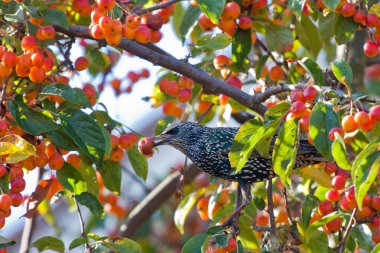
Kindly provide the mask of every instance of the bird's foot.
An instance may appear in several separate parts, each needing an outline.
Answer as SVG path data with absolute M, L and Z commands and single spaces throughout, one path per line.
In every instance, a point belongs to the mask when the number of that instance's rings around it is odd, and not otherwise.
M 230 233 L 236 236 L 239 235 L 240 231 L 240 227 L 237 224 L 236 219 L 233 218 L 235 217 L 231 217 L 227 219 L 222 225 L 223 228 L 230 231 Z

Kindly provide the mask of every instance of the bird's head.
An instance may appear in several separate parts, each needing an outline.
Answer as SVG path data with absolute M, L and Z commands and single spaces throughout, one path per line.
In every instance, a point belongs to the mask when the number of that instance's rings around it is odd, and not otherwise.
M 174 147 L 181 147 L 197 141 L 200 137 L 204 127 L 196 123 L 192 122 L 184 122 L 176 124 L 170 126 L 166 129 L 159 135 L 152 138 L 155 142 L 153 146 L 166 145 L 170 145 Z

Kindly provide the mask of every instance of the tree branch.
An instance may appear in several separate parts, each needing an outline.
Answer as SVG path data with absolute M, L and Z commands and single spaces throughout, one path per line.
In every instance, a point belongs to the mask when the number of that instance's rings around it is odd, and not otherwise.
M 224 94 L 234 99 L 246 107 L 263 115 L 267 109 L 264 105 L 252 96 L 232 86 L 228 85 L 224 82 L 211 76 L 206 72 L 184 61 L 182 61 L 155 51 L 134 41 L 123 39 L 118 46 L 118 47 L 152 63 L 152 64 L 161 66 L 168 69 L 191 78 L 196 82 L 200 83 L 203 87 L 212 91 L 212 92 Z M 57 25 L 54 26 L 57 31 L 71 37 L 80 37 L 95 40 L 88 34 L 88 27 L 82 26 L 71 26 L 67 29 Z
M 123 237 L 127 237 L 131 238 L 136 233 L 138 229 L 166 200 L 175 193 L 177 187 L 177 183 L 181 175 L 182 174 L 178 171 L 168 176 L 157 186 L 131 211 L 127 220 L 120 228 L 119 234 Z M 184 171 L 185 182 L 188 183 L 192 181 L 200 171 L 194 164 L 188 166 L 188 170 Z

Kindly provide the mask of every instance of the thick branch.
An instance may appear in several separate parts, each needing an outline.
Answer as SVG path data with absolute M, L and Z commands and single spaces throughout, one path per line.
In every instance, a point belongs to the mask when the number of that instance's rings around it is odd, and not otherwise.
M 132 210 L 126 222 L 121 226 L 120 231 L 120 236 L 132 238 L 131 237 L 135 234 L 138 229 L 161 205 L 173 195 L 176 190 L 178 181 L 181 175 L 181 172 L 175 172 L 167 177 L 148 195 Z M 199 169 L 194 165 L 190 165 L 187 170 L 184 171 L 185 182 L 188 183 L 192 181 L 199 173 Z
M 200 83 L 203 87 L 212 91 L 212 92 L 224 94 L 234 99 L 243 105 L 263 115 L 267 109 L 264 105 L 252 96 L 232 86 L 228 85 L 222 81 L 211 76 L 206 72 L 184 61 L 182 61 L 155 51 L 144 46 L 134 41 L 123 39 L 118 46 L 118 47 L 152 63 L 163 67 L 189 77 L 193 79 L 196 82 Z M 88 27 L 82 26 L 70 26 L 68 30 L 59 26 L 55 26 L 56 30 L 71 37 L 78 37 L 90 39 L 94 39 L 88 34 Z

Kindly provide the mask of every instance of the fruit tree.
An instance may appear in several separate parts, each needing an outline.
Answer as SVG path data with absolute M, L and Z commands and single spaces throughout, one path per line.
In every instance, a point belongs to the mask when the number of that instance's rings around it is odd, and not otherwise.
M 0 252 L 20 252 L 52 250 L 58 252 L 259 252 L 380 252 L 380 101 L 380 4 L 372 0 L 187 0 L 1 0 L 0 5 L 0 236 Z M 110 116 L 105 105 L 97 101 L 107 86 L 113 89 L 116 97 L 127 93 L 134 95 L 135 85 L 142 86 L 152 74 L 156 75 L 153 91 L 146 89 L 145 103 L 162 110 L 162 117 L 152 128 L 152 136 L 143 136 L 141 129 L 131 129 L 118 119 Z M 150 170 L 147 160 L 160 155 L 157 145 L 168 144 L 188 155 L 186 159 L 137 202 L 129 201 L 120 193 L 122 178 L 134 180 L 143 185 Z M 1 232 L 7 227 L 12 211 L 24 209 L 21 220 L 32 220 L 41 215 L 58 232 L 31 239 L 35 232 L 32 221 L 25 226 L 23 241 L 16 241 Z M 78 226 L 79 235 L 59 230 L 54 221 L 57 201 L 78 213 L 70 226 Z M 115 69 L 123 57 L 137 57 L 162 68 L 156 74 L 145 68 L 135 72 L 124 67 L 126 74 L 121 80 Z M 181 60 L 159 46 L 172 43 L 175 35 L 187 53 Z M 82 76 L 90 76 L 91 83 L 80 81 Z M 71 241 L 65 241 L 59 236 L 67 233 Z M 214 128 L 238 124 L 240 128 Z M 165 28 L 171 29 L 174 35 L 168 36 Z M 103 222 L 112 216 L 114 223 Z M 134 172 L 125 173 L 127 165 Z M 195 165 L 214 176 L 201 172 Z M 126 113 L 138 108 L 125 108 Z M 127 191 L 134 192 L 132 185 Z

